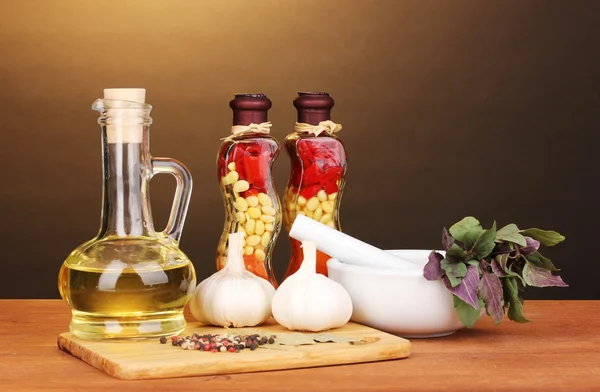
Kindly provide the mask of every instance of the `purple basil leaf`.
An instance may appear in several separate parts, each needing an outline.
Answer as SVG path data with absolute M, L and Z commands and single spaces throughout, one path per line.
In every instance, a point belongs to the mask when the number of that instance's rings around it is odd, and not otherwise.
M 434 280 L 438 280 L 445 275 L 445 271 L 440 267 L 440 263 L 443 258 L 443 256 L 437 252 L 433 251 L 429 255 L 428 262 L 425 266 L 423 275 L 426 279 L 431 281 Z
M 500 277 L 504 277 L 507 275 L 503 268 L 502 267 L 496 260 L 497 259 L 492 259 L 491 264 L 492 271 L 498 276 Z
M 483 259 L 481 259 L 481 261 L 476 263 L 480 264 L 481 270 L 481 271 L 486 272 L 488 272 L 491 267 L 489 262 L 487 260 Z M 469 263 L 471 263 L 470 261 Z
M 523 269 L 523 276 L 526 283 L 531 286 L 540 287 L 548 287 L 552 286 L 559 287 L 568 287 L 568 285 L 563 281 L 561 277 L 557 275 L 553 275 L 551 271 L 538 267 L 532 263 L 527 262 Z
M 504 306 L 502 285 L 497 275 L 492 273 L 484 273 L 479 283 L 479 294 L 485 303 L 487 313 L 493 317 L 495 324 L 500 323 L 504 315 L 504 311 L 503 304 Z
M 442 245 L 444 250 L 447 251 L 451 247 L 454 242 L 454 239 L 450 234 L 446 228 L 443 229 L 442 241 Z
M 447 277 L 444 277 L 443 281 L 450 292 L 452 293 L 477 310 L 479 308 L 477 295 L 479 282 L 479 274 L 477 266 L 469 265 L 467 269 L 467 273 L 458 286 L 453 287 Z
M 525 239 L 527 243 L 527 246 L 523 247 L 520 248 L 520 253 L 523 255 L 528 255 L 535 252 L 539 249 L 540 243 L 540 242 L 530 237 L 526 236 Z

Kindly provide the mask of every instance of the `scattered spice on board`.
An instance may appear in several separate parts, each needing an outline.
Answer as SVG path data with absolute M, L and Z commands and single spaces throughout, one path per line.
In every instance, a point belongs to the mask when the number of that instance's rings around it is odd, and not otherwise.
M 268 344 L 274 344 L 278 336 L 274 335 L 269 336 L 256 334 L 246 335 L 237 335 L 233 336 L 227 335 L 213 335 L 211 334 L 201 335 L 194 333 L 190 336 L 183 337 L 175 336 L 171 337 L 171 342 L 172 346 L 178 346 L 185 350 L 192 350 L 216 352 L 239 352 L 245 349 L 249 349 L 253 351 L 260 346 Z M 160 337 L 160 344 L 166 343 L 166 338 Z

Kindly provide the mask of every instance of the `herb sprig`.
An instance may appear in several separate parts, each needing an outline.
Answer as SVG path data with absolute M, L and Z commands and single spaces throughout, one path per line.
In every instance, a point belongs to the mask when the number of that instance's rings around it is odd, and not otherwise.
M 529 322 L 522 314 L 523 300 L 519 294 L 526 286 L 545 287 L 553 286 L 568 287 L 561 277 L 552 273 L 559 271 L 550 260 L 539 252 L 540 245 L 553 246 L 563 241 L 565 237 L 554 231 L 548 231 L 535 228 L 521 230 L 514 224 L 506 225 L 497 231 L 495 222 L 490 229 L 484 229 L 475 217 L 466 217 L 442 232 L 442 246 L 445 251 L 445 256 L 433 250 L 424 269 L 424 277 L 428 280 L 442 279 L 448 289 L 453 295 L 455 307 L 462 323 L 471 328 L 479 318 L 483 307 L 497 325 L 501 322 L 507 310 L 508 319 L 519 322 Z

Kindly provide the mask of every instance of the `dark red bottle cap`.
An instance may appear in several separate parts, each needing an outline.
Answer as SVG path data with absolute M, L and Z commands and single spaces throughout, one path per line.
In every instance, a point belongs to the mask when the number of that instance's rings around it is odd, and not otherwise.
M 267 121 L 267 114 L 272 105 L 272 104 L 265 94 L 258 93 L 252 94 L 235 94 L 235 98 L 228 103 L 233 112 L 233 125 L 248 125 L 252 123 L 259 124 Z
M 297 109 L 298 113 L 297 120 L 300 123 L 305 123 L 313 125 L 317 125 L 322 121 L 330 120 L 330 112 L 334 105 L 334 100 L 325 92 L 298 92 L 298 97 L 292 102 Z

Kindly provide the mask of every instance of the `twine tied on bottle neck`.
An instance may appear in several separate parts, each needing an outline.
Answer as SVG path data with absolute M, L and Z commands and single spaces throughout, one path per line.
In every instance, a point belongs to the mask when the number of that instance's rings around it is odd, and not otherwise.
M 305 123 L 300 123 L 296 122 L 295 129 L 296 132 L 313 134 L 313 135 L 317 136 L 323 132 L 325 132 L 331 135 L 334 133 L 338 132 L 342 129 L 342 125 L 334 122 L 330 120 L 322 121 L 317 125 L 313 125 Z
M 272 124 L 269 120 L 269 122 L 265 122 L 258 124 L 252 123 L 248 125 L 238 125 L 232 126 L 231 130 L 233 135 L 236 136 L 242 135 L 248 133 L 252 133 L 269 134 Z

